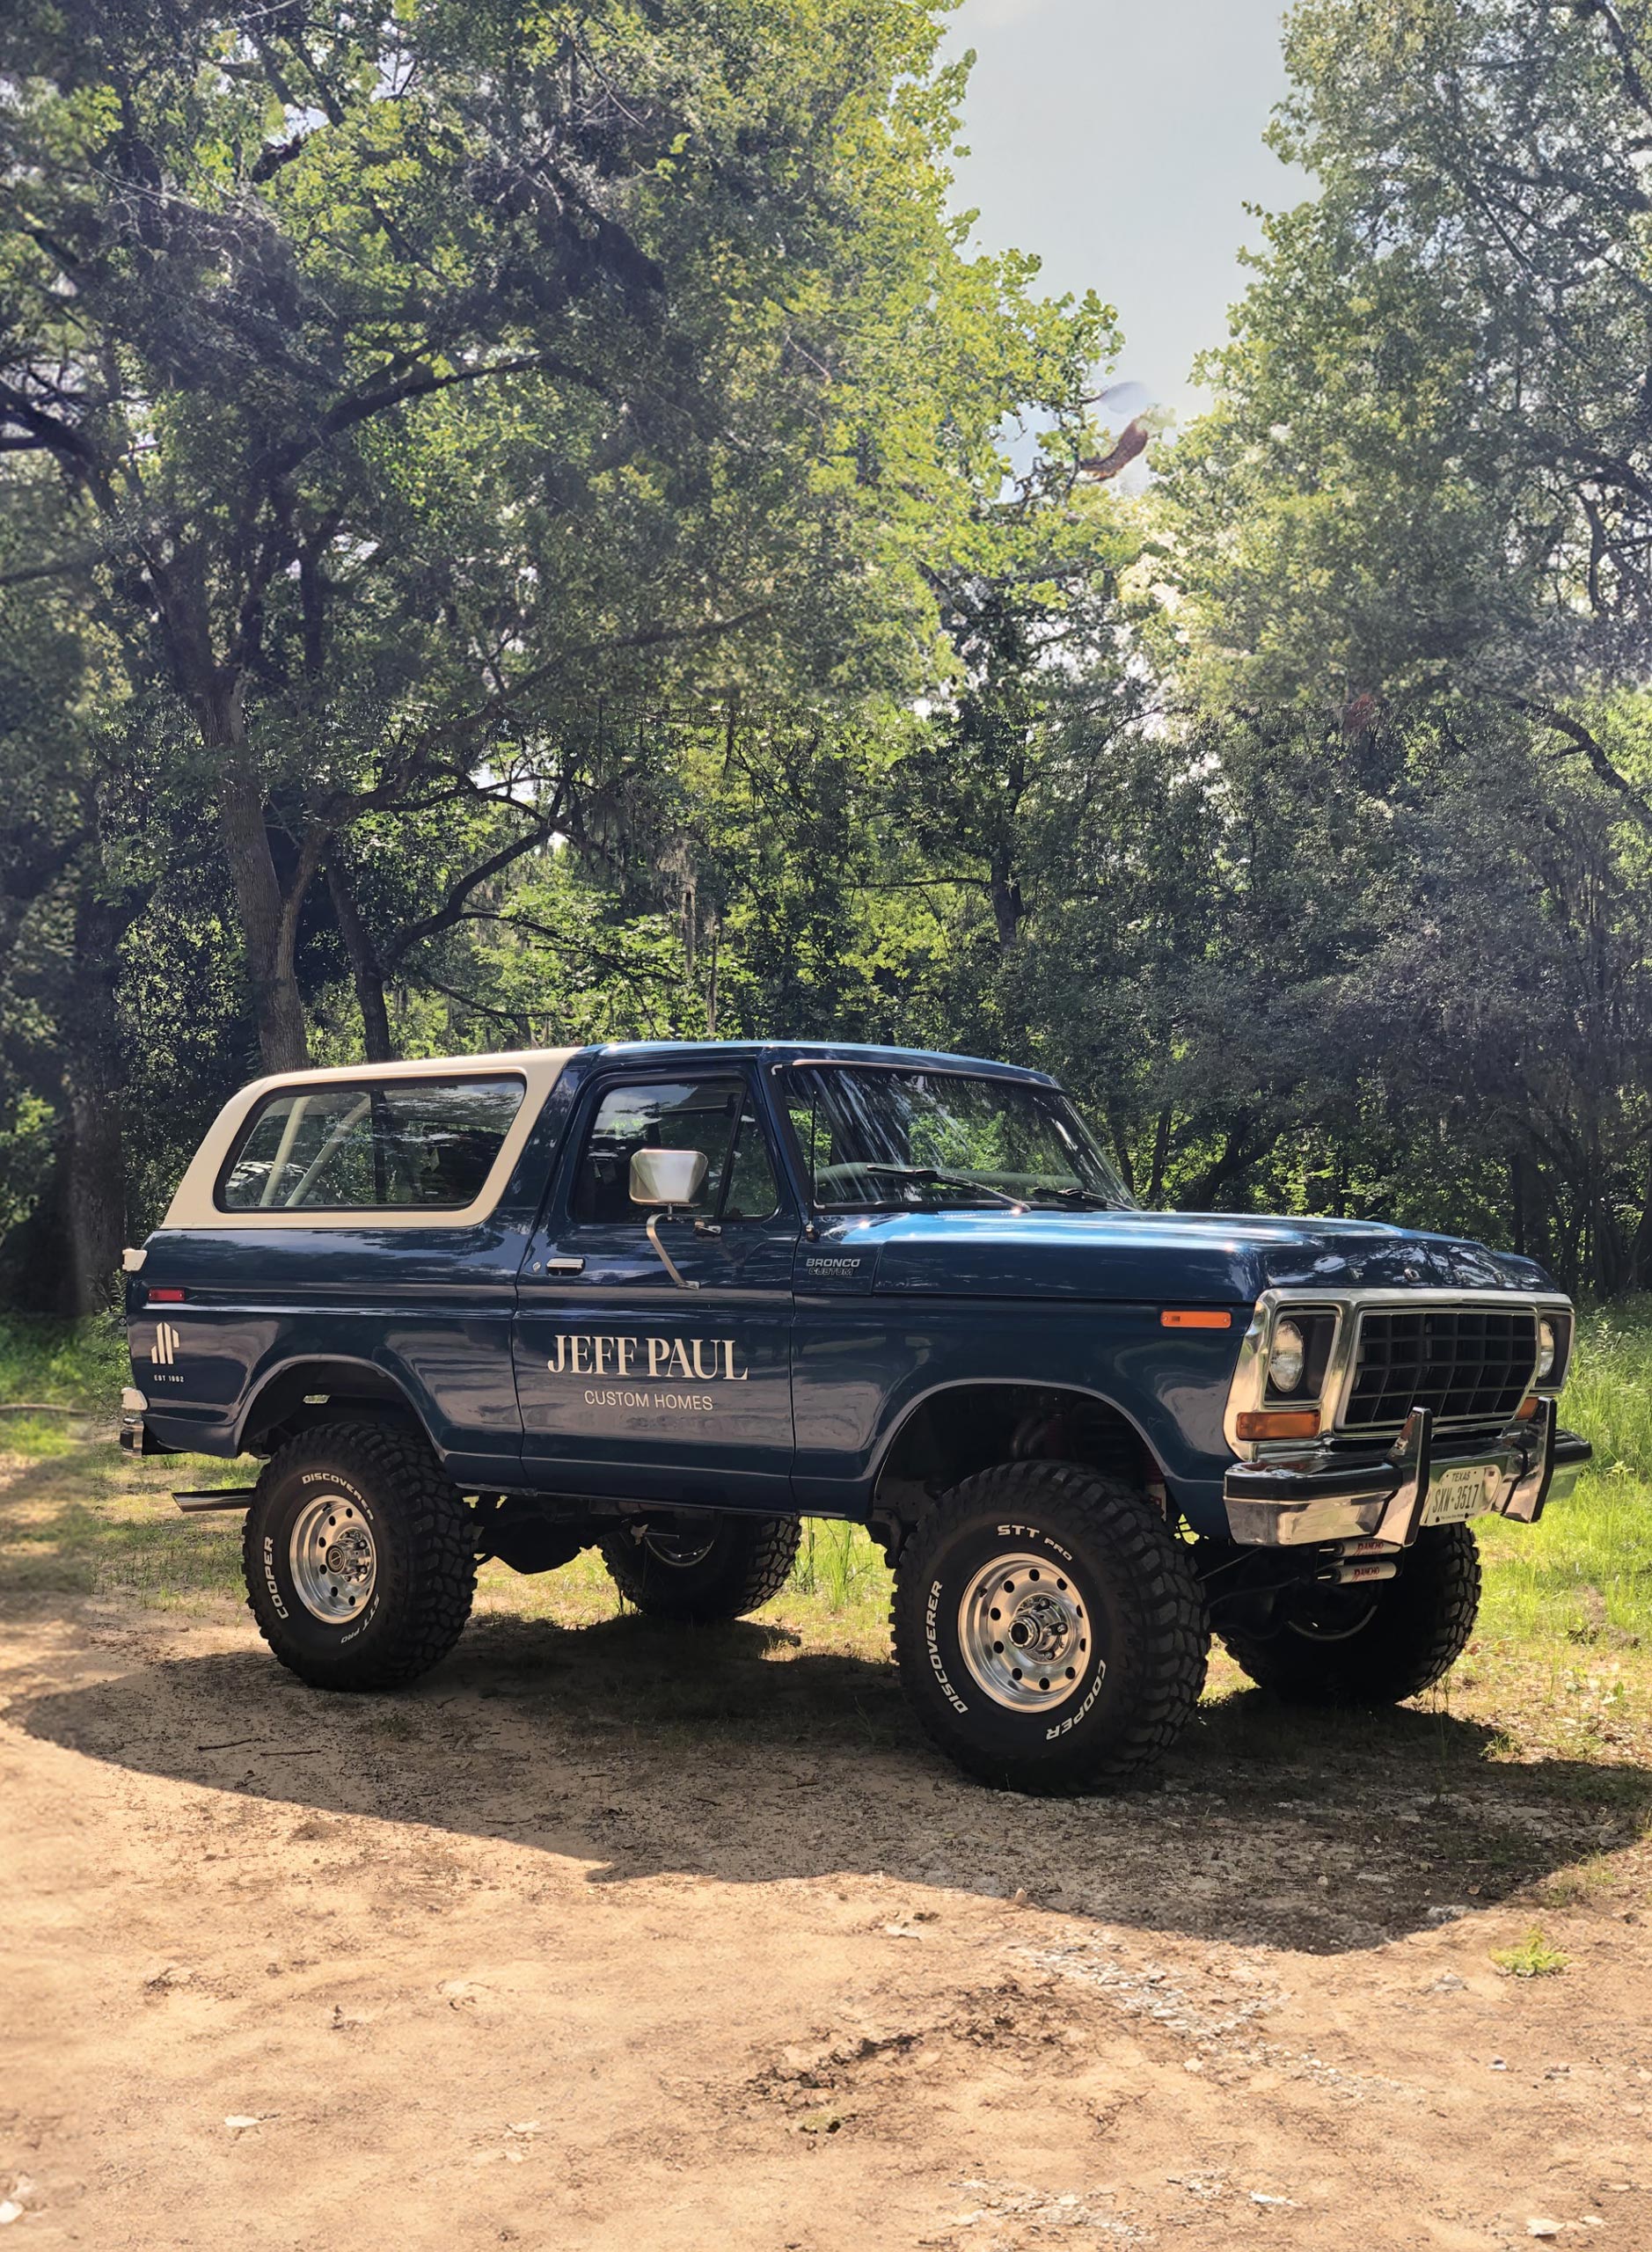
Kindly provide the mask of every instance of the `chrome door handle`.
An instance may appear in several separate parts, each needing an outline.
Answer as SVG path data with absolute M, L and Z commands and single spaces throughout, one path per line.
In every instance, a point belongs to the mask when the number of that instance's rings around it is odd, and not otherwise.
M 558 1257 L 548 1259 L 543 1262 L 543 1271 L 548 1276 L 578 1275 L 583 1271 L 585 1261 L 582 1257 Z M 532 1271 L 537 1273 L 542 1271 L 540 1262 L 535 1262 Z

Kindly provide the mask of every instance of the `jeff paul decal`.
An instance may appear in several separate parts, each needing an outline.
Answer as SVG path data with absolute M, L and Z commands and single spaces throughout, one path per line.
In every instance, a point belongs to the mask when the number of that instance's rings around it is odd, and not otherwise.
M 545 1366 L 555 1375 L 639 1377 L 692 1381 L 746 1381 L 749 1371 L 736 1363 L 735 1340 L 703 1339 L 566 1333 L 559 1334 Z
M 637 1378 L 667 1385 L 747 1381 L 750 1371 L 737 1360 L 735 1340 L 724 1338 L 683 1338 L 585 1333 L 559 1333 L 545 1364 L 554 1376 Z M 643 1408 L 710 1413 L 715 1409 L 713 1394 L 695 1391 L 618 1388 L 603 1391 L 594 1387 L 584 1392 L 583 1404 L 595 1408 Z

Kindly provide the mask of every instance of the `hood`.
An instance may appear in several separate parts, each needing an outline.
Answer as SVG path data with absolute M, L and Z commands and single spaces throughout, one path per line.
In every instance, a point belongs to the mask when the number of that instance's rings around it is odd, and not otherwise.
M 892 1214 L 825 1223 L 803 1260 L 821 1278 L 857 1290 L 978 1296 L 1050 1296 L 1144 1302 L 1248 1305 L 1268 1288 L 1534 1290 L 1554 1287 L 1534 1261 L 1466 1239 L 1409 1231 L 1381 1223 L 1211 1213 L 1118 1211 L 1080 1213 L 993 1210 Z

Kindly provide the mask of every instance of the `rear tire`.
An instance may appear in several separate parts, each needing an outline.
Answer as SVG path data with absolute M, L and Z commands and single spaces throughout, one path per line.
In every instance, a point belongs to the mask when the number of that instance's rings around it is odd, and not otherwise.
M 750 1517 L 731 1514 L 707 1515 L 704 1527 L 680 1533 L 640 1533 L 623 1528 L 601 1543 L 603 1558 L 622 1596 L 646 1617 L 676 1623 L 705 1624 L 745 1616 L 779 1592 L 788 1577 L 800 1541 L 800 1522 L 792 1517 Z
M 958 1766 L 987 1783 L 1027 1793 L 1053 1794 L 1105 1788 L 1132 1781 L 1169 1751 L 1194 1711 L 1203 1683 L 1210 1633 L 1189 1553 L 1145 1494 L 1079 1465 L 1027 1462 L 1000 1466 L 964 1481 L 923 1517 L 899 1554 L 892 1620 L 895 1656 L 907 1693 L 927 1734 Z
M 1462 1653 L 1473 1630 L 1481 1590 L 1481 1575 L 1474 1532 L 1464 1524 L 1422 1529 L 1393 1580 L 1363 1588 L 1305 1589 L 1281 1598 L 1271 1631 L 1265 1635 L 1223 1628 L 1220 1636 L 1235 1662 L 1253 1681 L 1289 1702 L 1315 1706 L 1393 1705 L 1416 1695 L 1442 1678 Z
M 476 1526 L 459 1494 L 421 1437 L 390 1424 L 339 1424 L 315 1429 L 291 1440 L 265 1466 L 245 1522 L 243 1552 L 249 1608 L 275 1657 L 311 1685 L 340 1690 L 389 1689 L 413 1680 L 447 1655 L 468 1619 L 474 1590 Z

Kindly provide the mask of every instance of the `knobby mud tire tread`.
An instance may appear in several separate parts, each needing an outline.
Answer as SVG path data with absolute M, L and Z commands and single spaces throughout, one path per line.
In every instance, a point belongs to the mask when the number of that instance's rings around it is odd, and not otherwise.
M 672 1623 L 708 1624 L 748 1615 L 780 1592 L 788 1581 L 800 1544 L 801 1521 L 790 1517 L 744 1517 L 728 1515 L 719 1521 L 718 1541 L 732 1537 L 745 1551 L 736 1561 L 727 1554 L 708 1560 L 704 1577 L 696 1582 L 698 1567 L 676 1568 L 656 1565 L 651 1572 L 647 1554 L 627 1532 L 616 1532 L 600 1545 L 603 1561 L 622 1597 L 645 1617 Z
M 1204 1600 L 1187 1544 L 1177 1538 L 1155 1504 L 1138 1488 L 1080 1465 L 1034 1462 L 1005 1464 L 976 1474 L 939 1498 L 916 1523 L 900 1551 L 890 1620 L 892 1653 L 921 1725 L 935 1745 L 964 1771 L 990 1784 L 1041 1795 L 1070 1795 L 1118 1788 L 1138 1780 L 1158 1765 L 1182 1735 L 1198 1703 L 1207 1671 L 1210 1634 Z M 974 1743 L 951 1710 L 932 1695 L 924 1631 L 924 1592 L 935 1554 L 954 1527 L 982 1513 L 1039 1517 L 1041 1503 L 1093 1572 L 1096 1555 L 1107 1556 L 1135 1615 L 1136 1641 L 1142 1658 L 1127 1724 L 1091 1744 L 1071 1737 L 1066 1758 L 1019 1761 Z
M 384 1423 L 323 1425 L 293 1438 L 265 1464 L 244 1524 L 243 1555 L 248 1606 L 270 1650 L 287 1669 L 317 1685 L 371 1691 L 401 1687 L 430 1670 L 453 1648 L 471 1615 L 477 1573 L 475 1520 L 422 1436 Z M 347 1668 L 318 1665 L 282 1642 L 280 1626 L 265 1616 L 257 1593 L 263 1576 L 260 1543 L 266 1503 L 291 1471 L 311 1461 L 337 1466 L 373 1486 L 406 1529 L 408 1553 L 391 1568 L 409 1573 L 413 1585 L 392 1643 Z
M 1383 1593 L 1369 1625 L 1345 1641 L 1318 1642 L 1284 1629 L 1264 1637 L 1218 1629 L 1231 1656 L 1253 1682 L 1289 1702 L 1322 1706 L 1393 1705 L 1419 1694 L 1443 1678 L 1468 1644 L 1479 1612 L 1482 1577 L 1477 1544 L 1470 1524 L 1424 1528 L 1396 1580 L 1382 1583 Z

